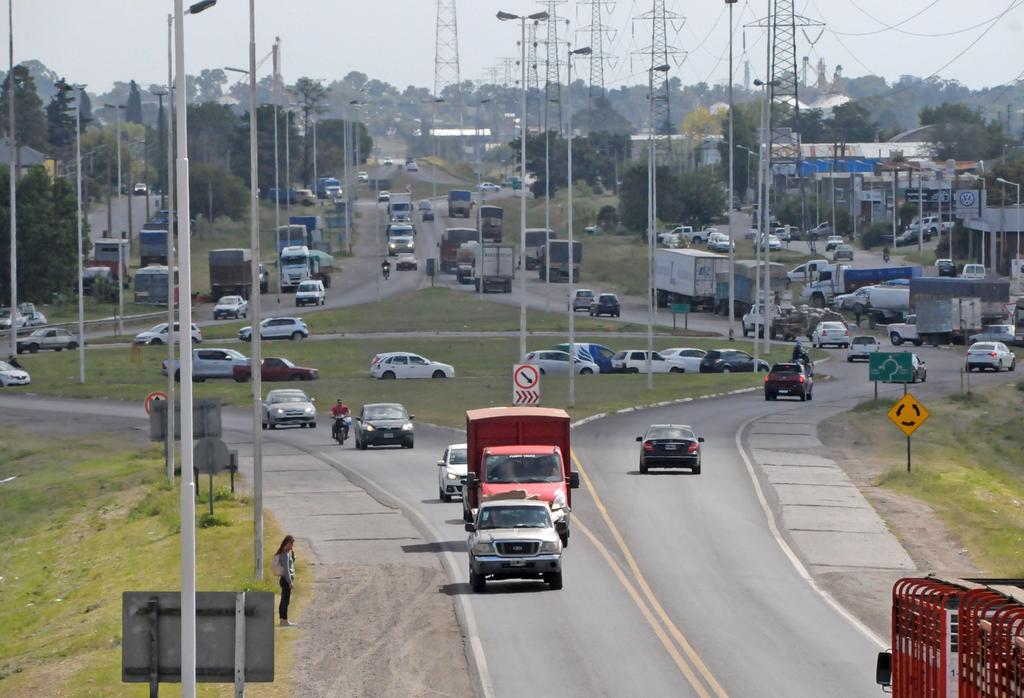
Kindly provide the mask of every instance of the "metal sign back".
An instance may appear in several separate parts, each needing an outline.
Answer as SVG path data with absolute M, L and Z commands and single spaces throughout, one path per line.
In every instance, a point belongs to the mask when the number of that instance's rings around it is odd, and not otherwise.
M 194 448 L 194 466 L 199 474 L 214 475 L 228 468 L 231 461 L 230 453 L 225 442 L 218 438 L 210 437 L 198 439 Z

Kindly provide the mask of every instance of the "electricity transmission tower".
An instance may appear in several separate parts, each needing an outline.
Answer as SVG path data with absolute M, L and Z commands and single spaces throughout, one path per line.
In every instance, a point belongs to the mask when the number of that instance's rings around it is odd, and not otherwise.
M 436 5 L 435 71 L 434 84 L 434 97 L 440 97 L 443 90 L 450 85 L 457 85 L 460 81 L 460 71 L 458 49 L 458 35 L 455 0 L 437 0 Z
M 568 0 L 544 0 L 543 3 L 548 11 L 545 69 L 546 76 L 544 90 L 545 107 L 544 112 L 544 129 L 548 130 L 554 108 L 557 104 L 557 117 L 558 131 L 561 131 L 562 119 L 562 107 L 560 73 L 560 41 L 558 37 L 558 26 L 560 19 L 558 12 L 558 6 L 564 4 Z
M 670 105 L 670 88 L 667 70 L 660 70 L 656 68 L 680 64 L 686 54 L 669 45 L 667 34 L 670 23 L 677 32 L 685 18 L 676 13 L 667 10 L 665 0 L 653 0 L 651 11 L 640 14 L 635 19 L 651 22 L 651 44 L 634 53 L 647 58 L 647 67 L 651 72 L 651 95 L 654 117 L 652 127 L 656 136 L 665 137 L 660 139 L 668 142 L 671 149 L 669 135 L 675 131 L 672 123 Z
M 528 32 L 527 61 L 527 89 L 528 101 L 533 102 L 534 106 L 532 111 L 536 114 L 538 130 L 541 126 L 542 118 L 538 101 L 540 97 L 537 52 L 538 43 L 537 36 L 538 22 L 534 21 L 529 27 Z M 531 110 L 528 105 L 527 112 L 527 117 Z
M 604 15 L 610 13 L 614 3 L 610 0 L 579 0 L 578 5 L 590 5 L 590 24 L 581 28 L 578 32 L 587 34 L 591 50 L 589 78 L 588 103 L 587 107 L 588 115 L 592 114 L 594 102 L 598 98 L 604 95 L 604 64 L 609 60 L 604 51 L 604 41 L 606 37 L 612 40 L 612 31 L 604 27 Z M 592 124 L 588 123 L 588 132 Z

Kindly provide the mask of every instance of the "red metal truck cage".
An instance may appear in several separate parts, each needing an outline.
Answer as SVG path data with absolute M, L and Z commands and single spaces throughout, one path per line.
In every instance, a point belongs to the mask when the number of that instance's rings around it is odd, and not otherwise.
M 879 683 L 892 686 L 894 698 L 1024 698 L 1024 580 L 982 579 L 945 579 L 930 577 L 898 579 L 893 588 L 891 673 L 888 677 L 878 676 Z M 880 668 L 887 662 L 879 661 Z

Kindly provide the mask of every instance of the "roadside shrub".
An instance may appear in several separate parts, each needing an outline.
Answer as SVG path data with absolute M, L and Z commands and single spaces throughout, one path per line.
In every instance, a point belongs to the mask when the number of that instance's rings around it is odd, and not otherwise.
M 619 222 L 619 217 L 616 207 L 607 203 L 599 209 L 596 221 L 599 226 L 607 231 L 618 226 Z
M 891 243 L 892 231 L 891 224 L 881 223 L 872 223 L 867 229 L 860 231 L 860 244 L 863 249 L 867 250 L 877 246 Z
M 197 523 L 200 528 L 210 528 L 220 526 L 229 526 L 230 522 L 226 519 L 215 514 L 211 516 L 208 511 L 199 516 Z

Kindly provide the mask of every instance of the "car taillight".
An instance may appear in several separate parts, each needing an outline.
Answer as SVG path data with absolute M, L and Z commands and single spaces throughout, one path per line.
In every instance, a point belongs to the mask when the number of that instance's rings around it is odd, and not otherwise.
M 691 442 L 687 449 L 689 453 L 693 453 L 697 452 L 700 448 L 700 444 L 697 442 Z
M 646 452 L 652 452 L 654 451 L 654 447 L 653 443 L 649 441 L 645 441 L 643 444 L 643 450 Z
M 805 377 L 802 375 L 798 376 L 800 384 L 805 382 Z
M 997 356 L 996 352 L 991 352 L 988 354 L 992 357 L 996 357 Z
M 769 375 L 767 375 L 764 377 L 764 381 L 767 382 L 768 382 L 769 378 Z

